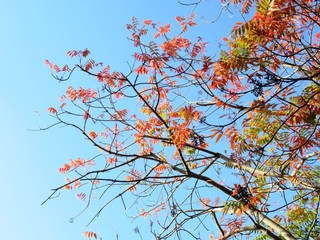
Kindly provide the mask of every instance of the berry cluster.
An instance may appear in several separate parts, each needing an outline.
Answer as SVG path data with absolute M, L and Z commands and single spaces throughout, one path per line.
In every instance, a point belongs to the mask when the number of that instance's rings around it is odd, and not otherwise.
M 235 186 L 236 188 L 234 192 L 234 196 L 237 196 L 235 197 L 240 198 L 241 202 L 246 205 L 250 203 L 250 198 L 251 200 L 252 195 L 249 191 L 247 187 L 239 186 L 241 185 L 236 184 Z
M 205 143 L 204 137 L 202 136 L 201 136 L 194 131 L 193 130 L 190 136 L 192 143 L 194 146 L 198 147 Z

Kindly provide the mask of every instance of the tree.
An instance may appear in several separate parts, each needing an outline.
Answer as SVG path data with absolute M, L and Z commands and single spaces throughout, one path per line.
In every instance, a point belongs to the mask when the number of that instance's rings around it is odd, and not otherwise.
M 111 70 L 109 66 L 89 58 L 90 50 L 69 51 L 68 55 L 78 62 L 72 67 L 65 65 L 61 70 L 55 63 L 45 61 L 56 73 L 55 78 L 65 82 L 78 70 L 97 80 L 92 88 L 75 88 L 70 86 L 60 98 L 61 104 L 59 108 L 48 108 L 57 121 L 51 127 L 59 125 L 68 126 L 80 131 L 101 153 L 90 160 L 76 159 L 66 163 L 58 171 L 70 175 L 65 184 L 56 188 L 48 199 L 62 189 L 84 189 L 78 195 L 81 200 L 95 192 L 103 194 L 111 188 L 118 189 L 118 193 L 106 204 L 102 205 L 97 215 L 114 200 L 122 201 L 125 208 L 128 194 L 143 207 L 139 215 L 150 218 L 150 230 L 157 239 L 167 239 L 174 235 L 179 239 L 189 238 L 204 239 L 206 233 L 210 232 L 209 238 L 227 239 L 232 237 L 247 236 L 258 239 L 312 239 L 320 235 L 319 219 L 320 131 L 320 45 L 320 8 L 319 1 L 303 0 L 222 0 L 223 9 L 227 9 L 234 5 L 240 8 L 244 17 L 251 17 L 249 21 L 236 23 L 229 36 L 223 39 L 219 58 L 206 51 L 207 43 L 200 37 L 196 40 L 186 37 L 189 29 L 196 27 L 195 12 L 188 17 L 177 16 L 174 24 L 181 26 L 180 32 L 171 32 L 172 24 L 163 25 L 147 20 L 140 22 L 135 17 L 127 27 L 131 34 L 130 40 L 135 47 L 134 60 L 127 73 Z M 86 237 L 97 238 L 97 234 L 86 232 Z M 194 4 L 195 10 L 200 1 Z

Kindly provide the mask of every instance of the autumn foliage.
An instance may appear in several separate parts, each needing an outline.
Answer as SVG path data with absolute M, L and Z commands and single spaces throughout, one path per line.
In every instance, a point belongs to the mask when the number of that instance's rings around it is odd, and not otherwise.
M 160 222 L 157 226 L 151 224 L 150 231 L 157 239 L 168 239 L 176 235 L 182 239 L 225 239 L 243 236 L 259 239 L 315 239 L 319 236 L 320 152 L 320 1 L 302 0 L 233 0 L 221 2 L 224 8 L 239 7 L 249 21 L 236 23 L 229 36 L 222 39 L 219 54 L 207 51 L 208 43 L 202 38 L 185 37 L 189 31 L 196 31 L 197 27 L 195 11 L 188 17 L 179 16 L 170 24 L 163 24 L 149 20 L 140 21 L 133 17 L 127 28 L 130 33 L 130 40 L 135 48 L 132 64 L 126 72 L 112 70 L 110 66 L 92 59 L 88 49 L 81 51 L 69 51 L 68 55 L 76 61 L 72 67 L 66 65 L 61 69 L 52 62 L 46 61 L 59 81 L 66 81 L 77 71 L 84 72 L 91 80 L 92 88 L 75 88 L 70 85 L 60 99 L 60 106 L 48 109 L 57 121 L 52 125 L 69 126 L 82 133 L 99 152 L 99 156 L 88 160 L 80 158 L 65 162 L 58 171 L 68 176 L 65 184 L 55 189 L 53 194 L 62 189 L 76 189 L 79 199 L 83 200 L 93 192 L 103 195 L 111 187 L 115 189 L 120 185 L 119 194 L 110 199 L 124 202 L 132 197 L 140 204 L 142 211 L 136 214 L 153 222 Z M 93 199 L 89 204 L 101 204 L 101 211 L 109 205 Z M 97 239 L 96 233 L 86 232 L 85 237 Z M 85 183 L 89 183 L 90 188 L 85 188 Z

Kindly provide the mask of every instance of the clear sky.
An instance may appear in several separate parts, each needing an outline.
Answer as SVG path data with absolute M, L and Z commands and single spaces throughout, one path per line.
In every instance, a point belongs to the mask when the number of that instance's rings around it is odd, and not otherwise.
M 64 176 L 58 173 L 58 168 L 70 158 L 84 157 L 90 158 L 95 151 L 83 141 L 82 137 L 73 131 L 65 128 L 45 131 L 28 131 L 28 129 L 37 129 L 48 126 L 52 121 L 47 111 L 48 106 L 57 106 L 59 96 L 64 93 L 67 86 L 71 84 L 80 85 L 87 78 L 83 74 L 80 79 L 73 79 L 67 83 L 59 83 L 51 77 L 49 68 L 44 65 L 44 60 L 48 59 L 61 65 L 69 61 L 66 52 L 73 49 L 78 50 L 89 48 L 93 58 L 109 64 L 116 69 L 124 69 L 127 61 L 131 59 L 131 45 L 126 38 L 129 34 L 125 27 L 135 15 L 139 20 L 151 19 L 165 23 L 173 22 L 176 15 L 186 16 L 191 12 L 191 8 L 183 7 L 173 0 L 126 0 L 117 1 L 95 0 L 90 1 L 76 0 L 54 1 L 32 0 L 0 0 L 0 67 L 1 81 L 0 108 L 1 112 L 0 123 L 1 136 L 0 155 L 1 170 L 0 179 L 0 238 L 8 240 L 47 240 L 82 239 L 82 233 L 86 230 L 96 231 L 105 239 L 114 239 L 117 231 L 120 239 L 141 239 L 132 230 L 139 222 L 131 224 L 120 206 L 116 204 L 106 210 L 100 218 L 86 229 L 85 225 L 94 214 L 94 210 L 86 212 L 72 223 L 68 220 L 83 209 L 83 205 L 75 199 L 75 193 L 62 191 L 58 199 L 52 200 L 41 207 L 41 203 L 51 194 L 50 189 L 62 184 Z M 218 5 L 209 0 L 204 2 L 199 11 L 210 20 L 214 18 L 219 10 Z M 234 20 L 222 21 L 220 28 L 205 34 L 209 37 L 215 36 L 211 39 L 220 39 L 220 36 L 227 35 Z M 225 14 L 226 19 L 231 19 Z

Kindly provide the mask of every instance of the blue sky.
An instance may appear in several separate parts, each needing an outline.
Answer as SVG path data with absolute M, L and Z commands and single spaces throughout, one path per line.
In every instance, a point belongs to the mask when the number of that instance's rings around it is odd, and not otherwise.
M 140 222 L 131 224 L 121 208 L 116 204 L 106 210 L 101 218 L 86 229 L 85 225 L 93 214 L 94 210 L 81 215 L 73 224 L 69 223 L 69 219 L 79 213 L 83 207 L 75 198 L 74 193 L 62 191 L 60 197 L 41 206 L 42 201 L 50 194 L 50 190 L 63 182 L 63 177 L 57 170 L 67 159 L 80 157 L 89 158 L 93 152 L 80 135 L 69 129 L 64 128 L 45 131 L 28 131 L 49 125 L 52 121 L 47 111 L 48 107 L 57 105 L 59 97 L 70 84 L 80 85 L 87 79 L 84 75 L 67 83 L 59 83 L 50 76 L 50 71 L 43 61 L 47 59 L 61 65 L 69 61 L 66 52 L 72 50 L 90 49 L 93 58 L 109 64 L 116 69 L 125 69 L 127 61 L 131 59 L 131 45 L 126 38 L 129 34 L 125 27 L 135 15 L 139 20 L 151 19 L 165 23 L 172 22 L 176 15 L 187 16 L 192 8 L 183 7 L 173 0 L 153 1 L 142 0 L 134 1 L 115 1 L 95 0 L 91 1 L 75 0 L 62 1 L 20 0 L 0 0 L 0 29 L 1 33 L 0 46 L 0 62 L 1 84 L 0 105 L 1 113 L 0 124 L 1 136 L 0 159 L 1 166 L 0 183 L 1 194 L 0 201 L 0 221 L 1 239 L 12 240 L 21 239 L 25 240 L 82 239 L 81 233 L 86 230 L 97 231 L 105 239 L 114 239 L 118 230 L 120 239 L 141 239 L 131 231 Z M 207 38 L 218 39 L 227 34 L 234 21 L 225 14 L 221 27 L 206 33 Z M 210 1 L 206 1 L 197 10 L 210 20 L 214 18 L 220 9 Z

